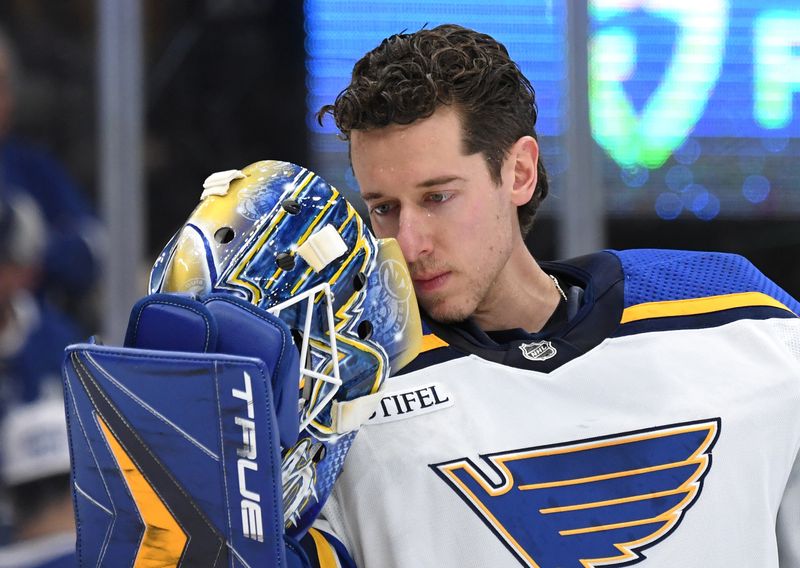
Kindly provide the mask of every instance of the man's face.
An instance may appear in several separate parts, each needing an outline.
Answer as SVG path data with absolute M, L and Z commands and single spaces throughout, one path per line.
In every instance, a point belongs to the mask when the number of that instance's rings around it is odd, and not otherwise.
M 463 155 L 461 119 L 451 107 L 440 107 L 431 117 L 406 125 L 391 125 L 381 129 L 352 131 L 351 136 L 351 161 L 363 198 L 367 205 L 375 234 L 380 237 L 393 237 L 398 240 L 409 267 L 420 304 L 434 319 L 444 322 L 460 321 L 493 302 L 493 286 L 505 267 L 511 252 L 515 233 L 519 235 L 515 205 L 511 202 L 510 189 L 514 177 L 513 168 L 503 165 L 503 181 L 499 186 L 493 183 L 483 154 Z

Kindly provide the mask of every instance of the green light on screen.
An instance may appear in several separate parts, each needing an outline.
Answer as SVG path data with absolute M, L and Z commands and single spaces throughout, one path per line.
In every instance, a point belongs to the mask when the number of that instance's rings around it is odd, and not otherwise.
M 669 3 L 657 0 L 594 0 L 590 6 L 591 16 L 600 26 L 590 41 L 589 70 L 590 119 L 594 138 L 622 168 L 630 168 L 638 165 L 653 169 L 661 167 L 676 148 L 684 142 L 702 115 L 721 71 L 727 28 L 728 3 L 724 0 L 676 0 Z M 623 83 L 636 69 L 636 38 L 632 32 L 618 26 L 601 26 L 623 12 L 640 9 L 674 21 L 678 28 L 675 44 L 664 77 L 638 115 Z
M 793 56 L 793 47 L 800 45 L 800 11 L 771 10 L 760 14 L 754 26 L 754 75 L 755 79 L 754 116 L 758 123 L 765 128 L 772 129 L 783 128 L 789 125 L 792 119 L 792 105 L 794 92 L 800 91 L 800 57 Z

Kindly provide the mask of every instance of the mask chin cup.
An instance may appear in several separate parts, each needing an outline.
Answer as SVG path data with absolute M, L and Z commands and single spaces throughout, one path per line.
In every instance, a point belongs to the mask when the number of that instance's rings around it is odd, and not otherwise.
M 391 315 L 375 321 L 376 326 L 375 335 L 384 338 L 380 342 L 386 348 L 391 364 L 392 372 L 397 372 L 416 358 L 421 351 L 423 340 L 421 319 L 416 296 L 411 278 L 399 244 L 395 238 L 377 239 L 377 266 L 370 288 L 370 295 L 375 294 L 376 301 L 372 304 L 374 312 L 380 312 L 380 306 L 391 306 Z

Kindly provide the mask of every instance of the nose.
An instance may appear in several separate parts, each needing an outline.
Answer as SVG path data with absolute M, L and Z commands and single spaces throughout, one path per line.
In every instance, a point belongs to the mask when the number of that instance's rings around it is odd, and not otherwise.
M 406 262 L 410 264 L 431 253 L 433 248 L 432 220 L 425 211 L 412 208 L 405 207 L 401 210 L 396 238 L 400 246 Z

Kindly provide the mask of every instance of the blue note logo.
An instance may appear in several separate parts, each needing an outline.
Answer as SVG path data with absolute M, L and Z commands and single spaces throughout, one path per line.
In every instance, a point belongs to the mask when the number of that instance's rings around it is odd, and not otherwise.
M 645 558 L 643 550 L 663 540 L 677 528 L 687 511 L 698 499 L 712 462 L 711 453 L 720 431 L 721 421 L 717 418 L 543 447 L 514 450 L 481 456 L 481 465 L 466 457 L 430 466 L 466 503 L 524 566 L 540 568 L 583 568 L 634 564 Z

